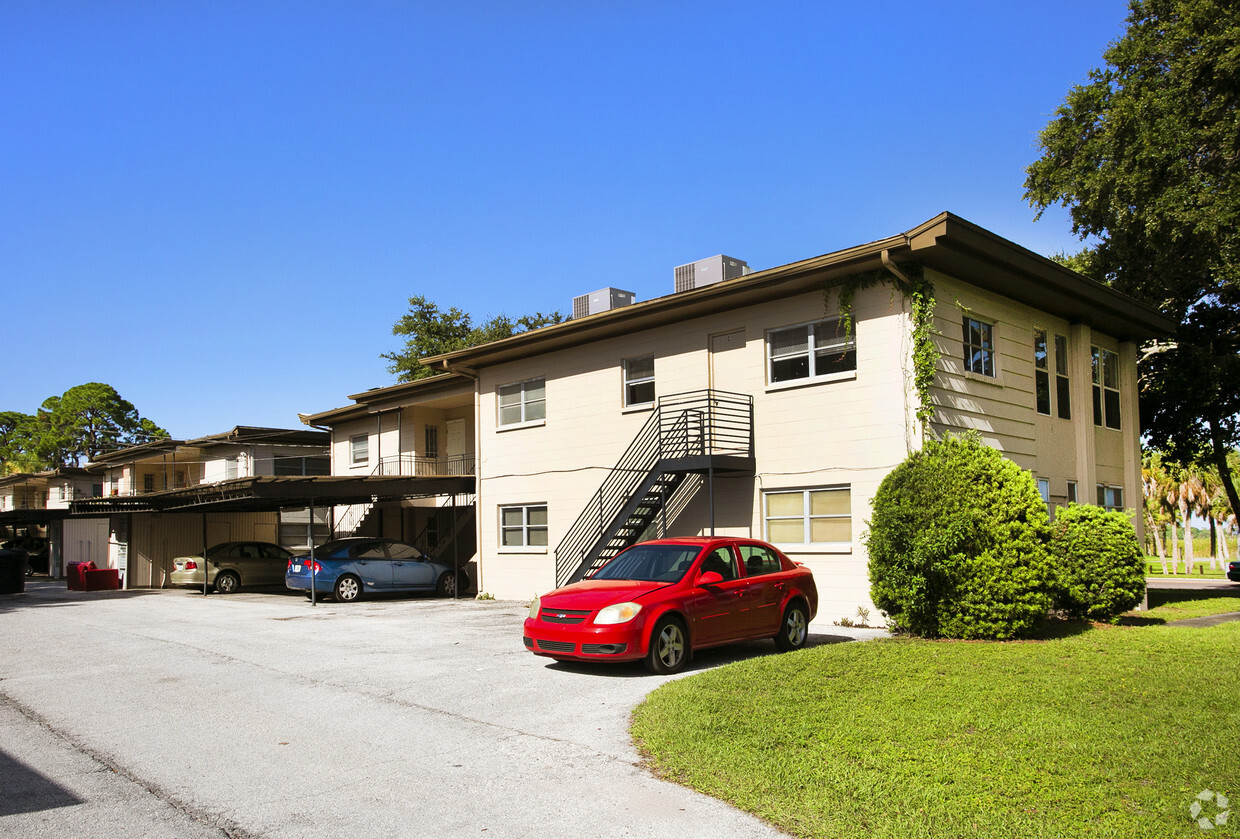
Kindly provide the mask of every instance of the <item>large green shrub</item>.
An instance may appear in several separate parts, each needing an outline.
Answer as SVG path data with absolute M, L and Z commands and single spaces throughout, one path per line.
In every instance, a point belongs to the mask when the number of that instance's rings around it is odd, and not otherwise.
M 1055 596 L 1058 607 L 1073 617 L 1102 621 L 1109 621 L 1137 605 L 1143 598 L 1145 590 L 1145 561 L 1131 521 L 1126 514 L 1097 507 L 1073 504 L 1057 512 L 1051 531 L 1050 554 L 1055 566 Z
M 1007 639 L 1027 636 L 1044 619 L 1050 606 L 1051 569 L 1045 543 L 1048 532 L 1047 512 L 1032 476 L 972 434 L 929 442 L 884 478 L 874 499 L 867 542 L 872 600 L 900 630 L 924 637 Z

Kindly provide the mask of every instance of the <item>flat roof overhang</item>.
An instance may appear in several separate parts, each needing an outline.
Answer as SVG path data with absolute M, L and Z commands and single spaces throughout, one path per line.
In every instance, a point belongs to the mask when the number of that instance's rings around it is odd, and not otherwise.
M 0 512 L 0 524 L 44 524 L 54 521 L 69 518 L 70 510 L 62 508 L 52 509 L 17 509 Z
M 71 513 L 74 517 L 153 512 L 271 512 L 290 507 L 329 506 L 473 493 L 476 483 L 473 476 L 416 477 L 390 476 L 372 476 L 272 477 L 268 476 L 241 479 L 137 496 L 96 498 L 73 502 Z

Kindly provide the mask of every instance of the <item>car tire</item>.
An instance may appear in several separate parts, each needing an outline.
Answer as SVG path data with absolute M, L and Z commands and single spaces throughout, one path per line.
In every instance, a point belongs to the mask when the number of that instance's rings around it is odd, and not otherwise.
M 782 617 L 779 631 L 773 639 L 778 649 L 782 652 L 786 652 L 800 649 L 805 646 L 808 636 L 808 618 L 805 607 L 800 601 L 794 601 L 787 606 Z
M 333 593 L 334 599 L 338 602 L 352 602 L 361 598 L 362 592 L 362 584 L 359 578 L 351 575 L 346 575 L 341 577 L 337 580 L 333 589 Z
M 648 651 L 645 662 L 647 667 L 651 672 L 662 675 L 677 673 L 685 667 L 690 657 L 690 652 L 687 634 L 683 623 L 677 618 L 669 616 L 660 619 L 651 634 Z
M 235 573 L 229 572 L 220 572 L 217 576 L 214 586 L 216 592 L 222 594 L 231 594 L 236 592 L 240 586 L 240 579 Z
M 466 587 L 464 574 L 459 572 L 445 571 L 438 579 L 436 587 L 436 593 L 442 597 L 453 597 L 459 595 L 462 590 Z

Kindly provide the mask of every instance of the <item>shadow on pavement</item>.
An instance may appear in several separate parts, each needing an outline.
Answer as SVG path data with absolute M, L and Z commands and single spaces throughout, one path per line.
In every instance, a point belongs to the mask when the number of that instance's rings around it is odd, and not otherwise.
M 80 804 L 84 801 L 71 792 L 35 770 L 15 759 L 0 749 L 0 788 L 4 791 L 0 798 L 0 816 L 37 812 Z

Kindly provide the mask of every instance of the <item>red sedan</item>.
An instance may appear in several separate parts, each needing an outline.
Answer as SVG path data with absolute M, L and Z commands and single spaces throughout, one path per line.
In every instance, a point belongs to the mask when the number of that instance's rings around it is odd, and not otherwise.
M 809 623 L 816 614 L 818 597 L 812 573 L 769 544 L 757 540 L 719 537 L 696 537 L 648 541 L 631 546 L 595 572 L 589 579 L 557 589 L 532 602 L 524 628 L 524 644 L 531 652 L 559 660 L 586 661 L 625 661 L 642 659 L 654 673 L 675 673 L 685 666 L 695 650 L 741 641 L 771 638 L 782 652 L 800 648 L 806 643 Z

